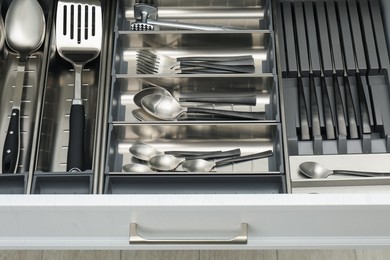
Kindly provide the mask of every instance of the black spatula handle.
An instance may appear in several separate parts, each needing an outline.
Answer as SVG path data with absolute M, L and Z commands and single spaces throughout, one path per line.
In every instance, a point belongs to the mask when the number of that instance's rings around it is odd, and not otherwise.
M 67 159 L 67 171 L 82 171 L 83 169 L 84 143 L 84 137 L 85 115 L 84 106 L 81 104 L 72 104 L 70 115 L 69 143 Z

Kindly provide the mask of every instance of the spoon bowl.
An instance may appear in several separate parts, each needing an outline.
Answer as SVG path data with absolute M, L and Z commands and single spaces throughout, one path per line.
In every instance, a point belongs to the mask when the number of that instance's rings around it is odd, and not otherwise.
M 142 164 L 130 163 L 132 164 L 129 164 L 123 165 L 122 169 L 124 172 L 143 173 L 153 172 L 154 171 L 147 166 Z

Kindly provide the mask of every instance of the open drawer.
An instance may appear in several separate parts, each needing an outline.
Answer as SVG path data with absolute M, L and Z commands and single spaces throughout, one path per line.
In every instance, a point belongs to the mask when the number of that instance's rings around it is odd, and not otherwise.
M 0 231 L 0 249 L 139 249 L 143 250 L 166 249 L 224 249 L 345 248 L 390 246 L 390 226 L 386 224 L 390 215 L 390 195 L 381 179 L 371 180 L 373 190 L 359 189 L 358 194 L 346 194 L 343 184 L 347 183 L 350 190 L 362 184 L 362 180 L 331 180 L 321 181 L 304 179 L 293 171 L 305 156 L 314 157 L 307 143 L 296 146 L 303 154 L 292 152 L 288 129 L 285 102 L 289 97 L 281 87 L 283 82 L 279 52 L 279 29 L 274 30 L 276 1 L 249 0 L 244 2 L 223 0 L 213 1 L 183 1 L 162 1 L 161 18 L 189 23 L 207 23 L 245 28 L 227 33 L 228 37 L 237 39 L 221 48 L 225 53 L 235 44 L 245 49 L 249 43 L 257 44 L 255 56 L 261 57 L 256 66 L 259 75 L 179 75 L 137 74 L 134 56 L 124 58 L 122 46 L 127 46 L 133 54 L 140 48 L 150 48 L 158 43 L 155 36 L 169 35 L 179 50 L 196 49 L 196 44 L 182 41 L 181 35 L 190 38 L 199 35 L 204 45 L 208 37 L 226 40 L 223 32 L 205 33 L 163 29 L 145 32 L 128 32 L 134 17 L 134 1 L 106 1 L 107 35 L 105 53 L 95 68 L 99 68 L 99 91 L 93 89 L 91 93 L 97 103 L 89 103 L 90 118 L 97 118 L 94 127 L 95 140 L 91 137 L 90 170 L 95 179 L 92 189 L 97 194 L 78 194 L 60 195 L 66 190 L 76 194 L 91 188 L 89 179 L 81 185 L 74 185 L 71 174 L 62 171 L 63 165 L 52 165 L 51 156 L 57 158 L 60 151 L 50 154 L 58 146 L 52 146 L 42 138 L 39 144 L 48 149 L 36 151 L 35 169 L 30 168 L 30 174 L 40 170 L 55 173 L 59 178 L 47 182 L 55 185 L 38 195 L 0 195 L 0 222 L 5 223 Z M 185 97 L 200 89 L 207 95 L 204 83 L 209 80 L 212 96 L 233 89 L 256 95 L 258 101 L 257 112 L 265 112 L 266 120 L 212 120 L 203 118 L 189 121 L 173 120 L 169 121 L 153 120 L 139 123 L 132 114 L 135 104 L 132 99 L 139 90 L 166 82 L 175 97 Z M 185 174 L 181 172 L 157 172 L 145 174 L 122 172 L 122 166 L 134 161 L 129 152 L 130 146 L 138 141 L 150 142 L 163 151 L 190 146 L 193 150 L 233 148 L 241 144 L 244 154 L 271 149 L 276 156 L 255 162 L 245 163 L 237 168 L 227 167 L 220 172 Z M 351 166 L 357 166 L 355 162 L 377 155 L 377 151 L 368 156 L 352 145 L 359 153 L 342 155 L 329 152 L 319 159 L 323 162 L 348 157 L 345 161 Z M 45 97 L 44 120 L 47 124 L 59 109 L 55 107 L 49 91 Z M 383 136 L 373 135 L 384 159 L 375 159 L 377 170 L 383 170 L 379 164 L 387 161 Z M 390 2 L 384 0 L 380 3 L 384 14 L 390 12 Z M 384 15 L 386 35 L 390 35 L 390 19 Z M 59 60 L 55 55 L 47 58 L 53 69 Z M 331 194 L 327 186 L 337 186 L 338 194 Z M 240 35 L 253 37 L 254 43 L 246 36 L 244 42 L 236 41 Z M 336 140 L 324 148 L 334 151 Z M 238 110 L 242 108 L 225 104 L 225 109 Z M 380 195 L 372 191 L 383 185 Z M 206 129 L 206 134 L 200 135 L 198 129 Z M 54 73 L 47 78 L 54 79 Z M 215 44 L 209 54 L 216 49 Z M 307 194 L 290 194 L 301 192 Z

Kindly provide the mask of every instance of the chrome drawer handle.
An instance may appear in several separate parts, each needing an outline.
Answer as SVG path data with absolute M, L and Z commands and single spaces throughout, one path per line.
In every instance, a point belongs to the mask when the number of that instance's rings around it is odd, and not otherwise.
M 225 239 L 182 239 L 184 240 L 178 239 L 147 239 L 142 237 L 138 234 L 137 227 L 137 223 L 130 223 L 130 236 L 129 243 L 132 244 L 247 244 L 248 240 L 248 223 L 241 223 L 241 228 L 239 233 L 236 237 L 229 239 L 223 240 Z

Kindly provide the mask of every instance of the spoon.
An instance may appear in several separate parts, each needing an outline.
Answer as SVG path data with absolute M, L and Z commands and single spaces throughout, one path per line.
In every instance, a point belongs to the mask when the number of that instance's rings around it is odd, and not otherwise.
M 153 116 L 144 110 L 142 109 L 134 109 L 131 114 L 135 117 L 134 118 L 142 122 L 155 121 L 162 121 L 162 120 Z M 222 117 L 210 116 L 204 115 L 188 116 L 184 115 L 177 119 L 177 121 L 208 121 L 223 120 L 226 118 Z
M 149 165 L 153 168 L 162 171 L 169 171 L 174 170 L 181 164 L 190 158 L 177 158 L 176 156 L 165 154 L 162 155 L 158 155 L 153 157 L 149 160 Z M 240 156 L 241 152 L 240 149 L 233 149 L 235 150 L 231 150 L 223 152 L 206 154 L 205 155 L 193 156 L 189 159 L 191 160 L 200 159 L 210 159 L 223 158 L 236 156 Z
M 21 102 L 23 90 L 25 68 L 29 55 L 39 49 L 44 40 L 45 34 L 45 17 L 41 7 L 36 0 L 14 0 L 11 4 L 7 12 L 5 21 L 6 41 L 8 45 L 11 49 L 19 54 L 19 63 L 17 68 L 17 72 L 12 110 L 7 133 L 4 145 L 3 152 L 2 169 L 3 173 L 15 173 L 17 170 L 20 152 L 20 116 Z
M 326 178 L 331 175 L 348 175 L 366 177 L 371 177 L 390 176 L 390 172 L 370 172 L 362 171 L 340 170 L 329 170 L 319 163 L 315 162 L 309 162 L 311 161 L 307 162 L 304 162 L 299 165 L 299 170 L 306 176 L 310 178 L 317 179 Z
M 265 119 L 265 112 L 247 112 L 224 110 L 220 110 L 204 108 L 190 107 L 182 107 L 178 101 L 174 97 L 157 94 L 153 94 L 143 97 L 141 101 L 142 108 L 153 116 L 163 120 L 175 120 L 184 113 L 193 113 L 210 114 L 231 117 L 241 119 L 260 120 Z
M 177 100 L 180 102 L 195 102 L 212 103 L 227 104 L 244 105 L 255 106 L 257 101 L 256 99 L 256 95 L 249 95 L 241 96 L 243 95 L 235 96 L 208 97 L 181 97 Z M 175 98 L 169 91 L 164 88 L 160 87 L 149 87 L 141 90 L 136 93 L 133 98 L 134 103 L 139 107 L 142 107 L 141 101 L 143 97 L 155 94 L 164 95 Z
M 153 157 L 159 155 L 168 154 L 178 156 L 198 156 L 204 154 L 213 154 L 222 152 L 220 151 L 167 151 L 163 152 L 150 145 L 144 143 L 138 142 L 133 145 L 129 148 L 129 152 L 135 157 L 138 159 L 145 161 L 149 160 Z
M 251 160 L 260 159 L 268 157 L 273 156 L 273 154 L 272 150 L 268 150 L 268 151 L 242 156 L 237 157 L 218 161 L 216 162 L 211 162 L 201 159 L 189 160 L 182 163 L 181 165 L 183 169 L 184 170 L 188 172 L 210 172 L 214 167 L 218 167 L 226 165 L 233 163 L 242 162 Z
M 133 163 L 124 165 L 123 166 L 122 168 L 124 172 L 134 172 L 139 173 L 154 172 L 147 166 L 142 164 Z

